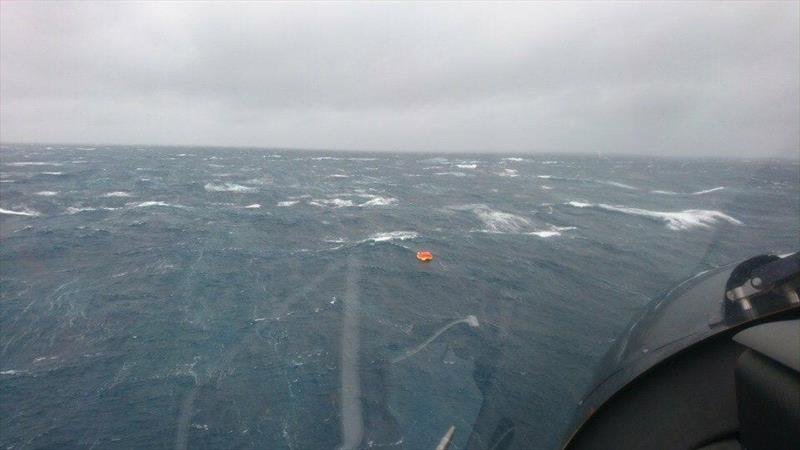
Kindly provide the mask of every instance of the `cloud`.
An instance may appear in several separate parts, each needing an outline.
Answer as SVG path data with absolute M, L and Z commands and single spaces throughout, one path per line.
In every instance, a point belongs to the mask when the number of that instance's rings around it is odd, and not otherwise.
M 498 3 L 473 4 L 329 3 L 209 4 L 147 3 L 3 3 L 0 18 L 0 140 L 13 141 L 232 145 L 393 150 L 470 151 L 563 151 L 729 155 L 797 155 L 800 148 L 800 19 L 795 3 Z

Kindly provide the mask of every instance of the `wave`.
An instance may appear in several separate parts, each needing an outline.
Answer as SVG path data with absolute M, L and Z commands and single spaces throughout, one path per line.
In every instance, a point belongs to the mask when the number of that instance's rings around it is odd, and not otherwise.
M 426 164 L 445 164 L 449 163 L 449 159 L 442 157 L 433 157 L 435 158 L 431 158 L 418 161 L 419 163 Z
M 308 203 L 314 206 L 323 207 L 332 207 L 336 208 L 345 207 L 350 207 L 355 206 L 352 200 L 338 199 L 340 198 L 334 198 L 332 199 L 313 199 Z
M 461 177 L 466 176 L 466 174 L 462 172 L 437 172 L 433 174 L 436 175 L 440 176 L 445 175 L 449 175 Z
M 130 203 L 127 205 L 135 208 L 148 207 L 159 206 L 163 207 L 182 208 L 186 207 L 183 205 L 171 204 L 161 201 L 144 201 L 146 202 L 134 203 Z
M 40 173 L 43 175 L 63 175 L 64 173 L 65 172 L 57 171 L 45 171 Z
M 6 163 L 6 165 L 11 166 L 19 167 L 28 166 L 62 166 L 63 164 L 62 163 L 50 162 L 14 162 L 10 163 Z
M 530 235 L 545 238 L 559 236 L 564 231 L 576 229 L 573 227 L 562 227 L 546 224 L 546 228 L 540 228 L 534 225 L 526 218 L 513 214 L 505 212 L 493 210 L 484 204 L 476 204 L 472 205 L 467 205 L 451 208 L 457 210 L 465 210 L 473 212 L 484 224 L 484 228 L 476 231 L 488 233 L 507 234 L 519 234 Z
M 44 196 L 56 196 L 60 193 L 56 191 L 38 191 L 40 192 L 36 192 L 35 195 Z
M 586 203 L 574 201 L 569 201 L 571 202 L 567 202 L 567 205 L 579 208 L 586 208 L 594 206 L 590 203 Z
M 526 233 L 530 235 L 534 235 L 538 237 L 545 238 L 560 236 L 562 231 L 574 230 L 577 228 L 571 226 L 561 227 L 553 225 L 548 229 L 544 230 L 540 230 Z
M 472 205 L 471 210 L 485 225 L 484 231 L 494 233 L 516 233 L 524 231 L 524 229 L 530 226 L 530 222 L 526 218 L 509 213 L 493 210 L 485 205 Z
M 245 206 L 244 207 L 244 208 L 249 209 L 254 209 L 261 208 L 261 205 L 257 203 L 253 204 L 252 204 Z
M 295 205 L 299 203 L 299 201 L 297 200 L 291 200 L 287 201 L 281 201 L 277 203 L 277 206 L 282 207 L 287 207 Z
M 514 157 L 506 157 L 501 159 L 505 161 L 519 162 L 524 161 L 524 158 Z
M 634 190 L 638 190 L 639 188 L 633 186 L 618 182 L 612 181 L 600 181 L 600 183 L 625 189 Z
M 113 191 L 102 195 L 101 197 L 106 197 L 110 198 L 111 197 L 131 197 L 131 194 L 127 192 L 121 191 Z
M 84 212 L 99 211 L 114 211 L 120 208 L 106 207 L 68 207 L 66 210 L 68 214 L 76 214 Z
M 506 177 L 516 177 L 519 175 L 518 174 L 517 170 L 513 169 L 503 169 L 503 172 L 498 173 L 499 176 Z
M 215 184 L 211 183 L 207 183 L 204 187 L 206 191 L 211 192 L 225 192 L 248 193 L 257 191 L 257 189 L 252 187 L 243 186 L 238 184 L 233 183 Z
M 268 185 L 273 183 L 273 179 L 268 176 L 264 176 L 260 178 L 254 178 L 244 181 L 244 183 L 259 185 Z
M 725 189 L 724 185 L 712 188 L 689 193 L 682 193 L 671 191 L 657 190 L 653 190 L 649 192 L 654 194 L 669 195 L 701 195 Z
M 541 185 L 540 188 L 544 190 L 552 190 L 552 187 L 547 185 Z
M 719 186 L 710 189 L 704 190 L 699 191 L 691 193 L 691 195 L 701 195 L 725 189 L 725 187 L 723 186 Z
M 0 214 L 12 215 L 25 216 L 34 217 L 42 215 L 39 212 L 25 208 L 20 211 L 8 210 L 0 208 Z
M 351 177 L 349 175 L 341 174 L 332 174 L 327 177 L 329 178 L 347 178 Z
M 720 221 L 724 221 L 736 225 L 742 225 L 742 222 L 722 212 L 714 210 L 698 210 L 694 209 L 675 212 L 664 212 L 604 204 L 594 204 L 571 201 L 565 204 L 573 207 L 582 208 L 593 208 L 652 219 L 664 222 L 669 229 L 674 230 L 687 230 L 693 228 L 708 228 L 712 225 Z
M 368 241 L 375 242 L 385 242 L 397 240 L 402 241 L 407 240 L 414 239 L 418 237 L 418 233 L 411 231 L 393 231 L 391 232 L 382 232 L 373 234 L 368 237 L 364 242 Z
M 599 180 L 587 179 L 564 177 L 548 175 L 538 175 L 537 178 L 554 180 L 567 182 L 586 183 L 593 183 L 616 187 L 624 189 L 633 190 L 639 190 L 639 188 L 634 186 L 619 182 L 615 181 Z
M 384 197 L 366 194 L 361 194 L 362 197 L 370 198 L 369 200 L 359 205 L 360 207 L 379 206 L 388 206 L 397 203 L 397 199 L 390 197 Z

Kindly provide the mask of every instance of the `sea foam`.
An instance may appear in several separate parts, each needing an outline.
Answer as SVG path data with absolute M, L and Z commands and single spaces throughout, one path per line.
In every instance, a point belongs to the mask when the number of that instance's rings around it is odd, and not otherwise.
M 258 189 L 251 187 L 244 186 L 237 184 L 233 183 L 215 184 L 211 183 L 207 183 L 204 187 L 205 190 L 209 192 L 224 192 L 247 193 L 254 192 Z
M 0 214 L 24 216 L 34 217 L 42 215 L 39 212 L 25 208 L 20 211 L 9 210 L 0 208 Z
M 694 228 L 708 228 L 712 225 L 722 221 L 741 226 L 742 222 L 722 212 L 714 210 L 702 210 L 694 209 L 672 212 L 653 211 L 639 208 L 634 208 L 616 205 L 600 204 L 594 204 L 571 201 L 567 205 L 579 208 L 592 208 L 652 219 L 664 222 L 669 229 L 674 230 L 686 230 Z
M 397 203 L 397 199 L 390 197 L 384 197 L 366 194 L 359 195 L 370 199 L 358 205 L 361 207 L 380 206 L 388 206 Z
M 382 232 L 373 234 L 368 237 L 365 241 L 379 242 L 385 242 L 397 240 L 402 241 L 407 240 L 414 239 L 418 237 L 417 233 L 413 231 L 394 231 L 390 232 Z
M 313 199 L 308 203 L 314 206 L 323 207 L 331 207 L 335 208 L 346 207 L 350 207 L 355 206 L 352 200 L 336 198 L 331 199 Z

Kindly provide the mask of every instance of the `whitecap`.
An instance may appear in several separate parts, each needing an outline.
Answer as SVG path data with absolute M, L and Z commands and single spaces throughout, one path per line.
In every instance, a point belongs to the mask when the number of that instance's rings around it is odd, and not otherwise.
M 513 169 L 503 169 L 503 172 L 497 174 L 500 176 L 505 177 L 515 177 L 519 176 L 517 170 Z
M 552 187 L 547 185 L 541 185 L 540 188 L 544 190 L 552 190 Z
M 544 179 L 549 179 L 554 178 L 550 175 L 538 175 L 537 178 Z
M 353 200 L 348 200 L 336 198 L 331 199 L 314 199 L 308 203 L 314 206 L 325 207 L 332 207 L 336 208 L 345 207 L 350 207 L 354 206 Z
M 46 172 L 41 172 L 42 175 L 63 175 L 63 172 L 57 171 L 44 171 Z
M 63 164 L 62 163 L 50 162 L 14 162 L 10 163 L 6 163 L 6 165 L 13 166 L 21 167 L 24 166 L 62 166 Z
M 572 206 L 578 208 L 587 208 L 593 206 L 591 203 L 587 203 L 575 201 L 574 201 L 567 202 L 567 205 Z
M 524 158 L 516 157 L 508 157 L 504 158 L 501 158 L 506 161 L 519 162 L 524 161 Z
M 245 206 L 244 207 L 244 208 L 249 209 L 254 209 L 261 208 L 261 205 L 257 203 L 253 204 L 252 204 Z
M 649 192 L 654 194 L 669 195 L 701 195 L 725 189 L 724 185 L 712 188 L 689 193 L 681 193 L 672 191 L 658 190 L 653 190 Z
M 68 214 L 75 214 L 83 212 L 88 212 L 101 210 L 104 211 L 113 211 L 119 208 L 105 207 L 74 207 L 70 206 L 66 210 Z
M 39 212 L 25 208 L 20 211 L 8 210 L 0 208 L 0 214 L 12 215 L 25 216 L 34 217 L 42 215 Z
M 552 226 L 546 230 L 540 230 L 531 232 L 527 234 L 536 236 L 542 238 L 546 238 L 560 236 L 562 231 L 574 230 L 576 227 L 567 226 L 567 227 Z
M 437 172 L 433 174 L 436 175 L 440 176 L 445 175 L 449 175 L 461 177 L 466 176 L 466 174 L 462 172 Z
M 485 205 L 474 205 L 471 209 L 474 214 L 483 222 L 486 228 L 482 231 L 493 233 L 515 233 L 523 231 L 526 227 L 530 226 L 530 222 L 526 218 L 509 213 L 493 210 Z
M 0 180 L 0 183 L 15 183 L 16 181 L 17 180 L 9 179 L 2 179 L 4 180 Z
M 259 185 L 265 185 L 270 184 L 274 181 L 269 177 L 265 176 L 266 177 L 247 179 L 249 180 L 244 181 L 244 183 Z
M 691 195 L 700 195 L 717 191 L 725 189 L 725 187 L 723 186 L 718 186 L 720 187 L 715 187 L 710 189 L 704 190 L 699 191 L 691 193 Z
M 551 230 L 544 230 L 542 231 L 536 231 L 528 233 L 528 234 L 537 236 L 543 238 L 545 238 L 559 236 L 562 234 L 560 232 Z
M 258 189 L 251 187 L 243 186 L 238 184 L 232 183 L 226 183 L 219 185 L 220 184 L 207 183 L 204 187 L 206 191 L 211 192 L 228 192 L 245 193 L 254 192 Z
M 40 192 L 36 192 L 35 195 L 44 196 L 56 196 L 60 193 L 56 191 L 38 191 Z
M 370 198 L 370 200 L 360 204 L 359 207 L 380 206 L 388 206 L 397 203 L 397 199 L 390 197 L 385 197 L 369 195 L 363 194 L 362 197 Z
M 450 161 L 446 158 L 442 157 L 435 157 L 431 158 L 418 161 L 424 164 L 446 164 Z
M 477 164 L 456 164 L 456 167 L 463 169 L 475 169 L 477 168 Z
M 332 174 L 327 177 L 332 178 L 347 178 L 351 177 L 349 175 L 341 174 Z
M 612 181 L 600 181 L 600 183 L 625 189 L 634 190 L 638 190 L 638 188 L 630 185 L 618 182 Z
M 102 195 L 102 197 L 131 197 L 131 194 L 127 192 L 121 191 L 112 191 L 114 192 L 109 192 Z
M 12 376 L 20 374 L 24 374 L 29 373 L 25 370 L 8 369 L 10 370 L 6 370 L 0 371 L 0 375 L 7 375 Z
M 407 240 L 414 239 L 418 237 L 417 233 L 413 231 L 394 231 L 390 232 L 385 232 L 375 233 L 369 236 L 365 241 L 380 242 L 384 242 L 396 240 L 402 241 Z
M 161 201 L 144 201 L 146 202 L 134 203 L 129 203 L 128 205 L 136 208 L 147 207 L 159 206 L 163 207 L 182 208 L 186 207 L 182 205 L 171 204 Z
M 295 205 L 299 203 L 299 201 L 295 200 L 291 200 L 287 201 L 282 201 L 277 203 L 277 206 L 282 207 L 287 207 Z
M 615 212 L 658 220 L 664 222 L 669 229 L 674 230 L 687 230 L 693 228 L 708 228 L 712 225 L 720 221 L 724 221 L 736 225 L 742 225 L 742 222 L 722 212 L 714 210 L 687 210 L 675 212 L 670 212 L 652 211 L 639 208 L 632 208 L 628 207 L 604 204 L 589 204 L 577 202 L 567 202 L 570 206 L 582 208 L 592 207 L 603 210 Z

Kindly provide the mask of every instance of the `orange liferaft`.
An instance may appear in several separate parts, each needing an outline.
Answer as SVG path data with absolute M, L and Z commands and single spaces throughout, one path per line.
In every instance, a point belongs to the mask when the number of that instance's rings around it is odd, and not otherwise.
M 431 261 L 433 257 L 431 252 L 427 251 L 418 251 L 416 254 L 417 259 L 421 261 L 426 262 Z

